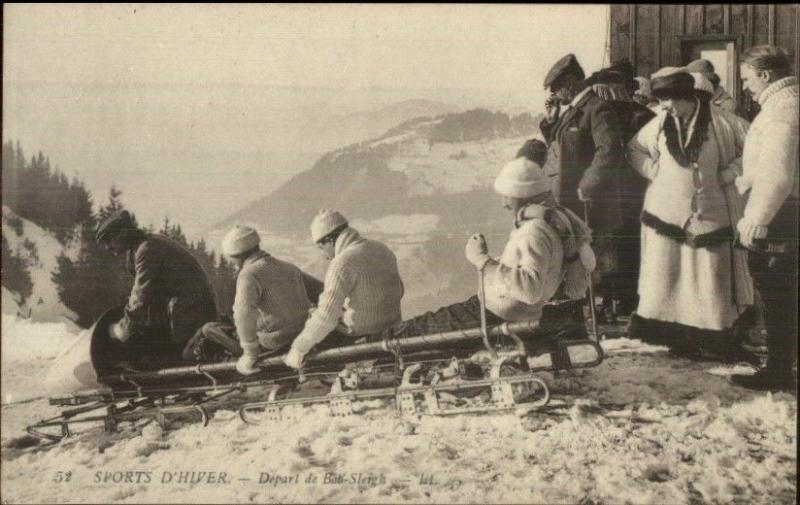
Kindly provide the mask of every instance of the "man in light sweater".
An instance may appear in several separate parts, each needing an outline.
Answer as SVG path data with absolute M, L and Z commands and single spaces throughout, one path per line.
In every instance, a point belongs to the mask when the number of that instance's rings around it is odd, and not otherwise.
M 285 359 L 287 366 L 299 369 L 305 355 L 333 332 L 353 340 L 357 337 L 380 332 L 401 320 L 401 301 L 404 289 L 398 270 L 396 257 L 387 246 L 379 242 L 363 238 L 338 211 L 323 210 L 314 219 L 311 225 L 312 238 L 326 257 L 331 260 L 325 279 L 323 292 L 320 296 L 318 306 L 306 322 L 302 332 L 298 335 Z
M 772 390 L 796 390 L 796 378 L 792 371 L 797 352 L 798 262 L 798 114 L 800 107 L 797 78 L 791 75 L 789 58 L 783 49 L 772 46 L 755 46 L 744 52 L 740 69 L 744 88 L 751 93 L 761 107 L 748 132 L 743 149 L 743 174 L 734 181 L 740 193 L 748 196 L 743 218 L 736 224 L 740 243 L 749 250 L 749 267 L 755 283 L 764 301 L 764 316 L 767 333 L 768 358 L 766 367 L 753 375 L 735 375 L 731 378 L 734 383 L 748 388 Z
M 514 227 L 500 257 L 496 258 L 489 256 L 486 242 L 481 234 L 474 235 L 466 242 L 465 257 L 482 273 L 484 280 L 487 324 L 499 324 L 505 321 L 535 321 L 541 318 L 544 306 L 561 288 L 566 296 L 573 299 L 583 299 L 588 288 L 589 276 L 595 265 L 595 257 L 590 245 L 591 233 L 588 227 L 577 215 L 556 203 L 550 178 L 542 167 L 547 147 L 540 140 L 527 141 L 518 153 L 519 157 L 505 166 L 495 180 L 494 189 L 502 198 L 503 206 L 514 215 Z M 398 338 L 479 327 L 481 320 L 479 297 L 473 296 L 467 300 L 450 305 L 406 321 L 387 330 L 380 338 Z
M 212 342 L 230 354 L 238 356 L 237 369 L 243 376 L 256 372 L 255 364 L 261 350 L 276 350 L 286 347 L 302 329 L 312 304 L 316 302 L 322 290 L 322 282 L 303 272 L 296 265 L 277 259 L 259 248 L 260 238 L 255 229 L 236 224 L 223 239 L 222 251 L 238 269 L 234 307 L 234 324 L 217 322 L 204 325 L 184 352 L 186 360 L 203 360 L 205 342 Z

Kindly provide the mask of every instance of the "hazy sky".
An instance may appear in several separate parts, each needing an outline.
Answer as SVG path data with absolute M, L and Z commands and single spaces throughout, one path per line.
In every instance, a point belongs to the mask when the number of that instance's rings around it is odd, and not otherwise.
M 305 127 L 319 116 L 365 111 L 405 97 L 464 102 L 464 109 L 479 103 L 514 104 L 538 111 L 543 100 L 542 81 L 549 66 L 567 52 L 575 52 L 587 72 L 599 69 L 604 55 L 608 6 L 591 5 L 226 5 L 94 5 L 5 5 L 4 10 L 4 77 L 3 138 L 19 139 L 28 152 L 42 150 L 68 174 L 79 174 L 100 201 L 113 181 L 123 189 L 125 202 L 147 222 L 159 222 L 165 214 L 192 228 L 229 213 L 275 188 L 274 184 L 307 167 L 323 146 L 314 143 Z M 266 89 L 266 85 L 316 88 L 308 90 Z

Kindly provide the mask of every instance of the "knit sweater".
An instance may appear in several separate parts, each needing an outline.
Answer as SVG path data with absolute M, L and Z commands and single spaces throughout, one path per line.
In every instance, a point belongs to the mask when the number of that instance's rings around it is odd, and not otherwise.
M 365 239 L 354 228 L 347 228 L 338 236 L 334 248 L 334 255 L 326 274 L 323 292 L 320 296 L 318 306 L 306 323 L 303 330 L 293 343 L 293 350 L 305 354 L 338 326 L 341 331 L 353 336 L 380 332 L 401 320 L 401 309 L 400 304 L 404 289 L 398 270 L 396 257 L 388 247 L 379 242 Z
M 798 98 L 798 81 L 796 77 L 786 77 L 773 83 L 762 92 L 758 99 L 761 110 L 753 122 L 746 138 L 743 156 L 743 174 L 735 183 L 741 195 L 750 192 L 744 212 L 744 219 L 754 225 L 766 226 L 770 224 L 783 203 L 789 196 L 798 197 L 798 113 L 800 108 Z
M 263 347 L 272 348 L 288 343 L 302 328 L 311 306 L 308 291 L 313 291 L 315 284 L 319 284 L 318 280 L 306 274 L 294 265 L 271 256 L 265 252 L 261 251 L 246 259 L 237 277 L 234 307 L 234 320 L 241 347 L 246 351 L 257 351 L 260 343 Z
M 538 320 L 541 316 L 543 305 L 553 297 L 565 278 L 567 262 L 564 256 L 573 255 L 569 262 L 579 266 L 581 261 L 578 250 L 583 242 L 588 243 L 591 233 L 579 218 L 566 209 L 557 209 L 537 204 L 532 204 L 520 210 L 516 224 L 499 260 L 491 259 L 484 266 L 486 308 L 507 321 Z M 580 270 L 584 285 L 574 287 L 581 296 L 586 290 L 587 270 Z M 565 239 L 571 240 L 568 255 L 565 249 Z M 577 238 L 569 238 L 578 234 Z

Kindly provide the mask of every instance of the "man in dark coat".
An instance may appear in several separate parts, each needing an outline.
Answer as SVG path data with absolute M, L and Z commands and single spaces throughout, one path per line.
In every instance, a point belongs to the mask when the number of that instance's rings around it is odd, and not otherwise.
M 165 237 L 144 232 L 137 227 L 127 211 L 120 211 L 107 218 L 99 227 L 95 238 L 115 255 L 126 254 L 126 269 L 134 276 L 134 282 L 122 320 L 109 326 L 109 336 L 122 344 L 128 354 L 120 359 L 128 361 L 134 366 L 151 367 L 179 364 L 184 345 L 204 323 L 217 319 L 217 312 L 213 289 L 208 278 L 197 260 L 185 249 L 175 242 Z
M 623 164 L 623 146 L 617 118 L 611 107 L 593 92 L 584 79 L 585 75 L 574 55 L 569 54 L 557 62 L 546 76 L 544 87 L 553 93 L 546 103 L 547 116 L 540 125 L 540 130 L 551 147 L 550 152 L 556 156 L 560 181 L 557 197 L 559 204 L 583 217 L 584 203 L 588 204 L 588 224 L 593 232 L 593 247 L 598 261 L 596 273 L 601 276 L 616 269 L 616 256 L 612 242 L 622 225 L 622 211 L 620 203 L 620 171 Z M 561 106 L 567 108 L 562 114 Z
M 626 161 L 620 168 L 620 204 L 622 211 L 622 226 L 619 233 L 617 248 L 619 267 L 609 280 L 611 284 L 611 296 L 618 301 L 617 313 L 628 315 L 635 309 L 638 303 L 637 287 L 640 263 L 640 217 L 648 181 L 635 171 Z M 615 71 L 610 67 L 594 74 L 588 79 L 594 87 L 607 87 L 611 98 L 606 101 L 616 115 L 619 123 L 621 140 L 625 144 L 645 125 L 656 115 L 651 109 L 632 100 L 628 91 L 636 86 L 631 74 Z M 613 319 L 613 314 L 606 314 L 606 319 Z

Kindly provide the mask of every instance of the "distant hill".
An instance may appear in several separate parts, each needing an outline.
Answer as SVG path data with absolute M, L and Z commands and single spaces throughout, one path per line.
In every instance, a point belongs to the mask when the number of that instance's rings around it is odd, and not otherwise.
M 491 184 L 499 168 L 512 159 L 524 140 L 536 135 L 539 118 L 526 113 L 511 118 L 506 113 L 477 109 L 466 112 L 425 116 L 406 121 L 376 138 L 332 151 L 322 156 L 311 169 L 297 175 L 281 187 L 219 223 L 206 235 L 212 245 L 217 244 L 231 223 L 248 223 L 261 231 L 265 248 L 278 256 L 295 262 L 321 278 L 326 267 L 309 238 L 308 226 L 320 208 L 337 208 L 350 219 L 352 225 L 367 236 L 387 242 L 397 254 L 407 288 L 403 314 L 409 316 L 467 296 L 475 290 L 475 272 L 463 257 L 463 245 L 470 233 L 481 232 L 487 236 L 491 252 L 499 254 L 510 230 L 511 216 L 501 207 L 499 198 L 491 191 Z

